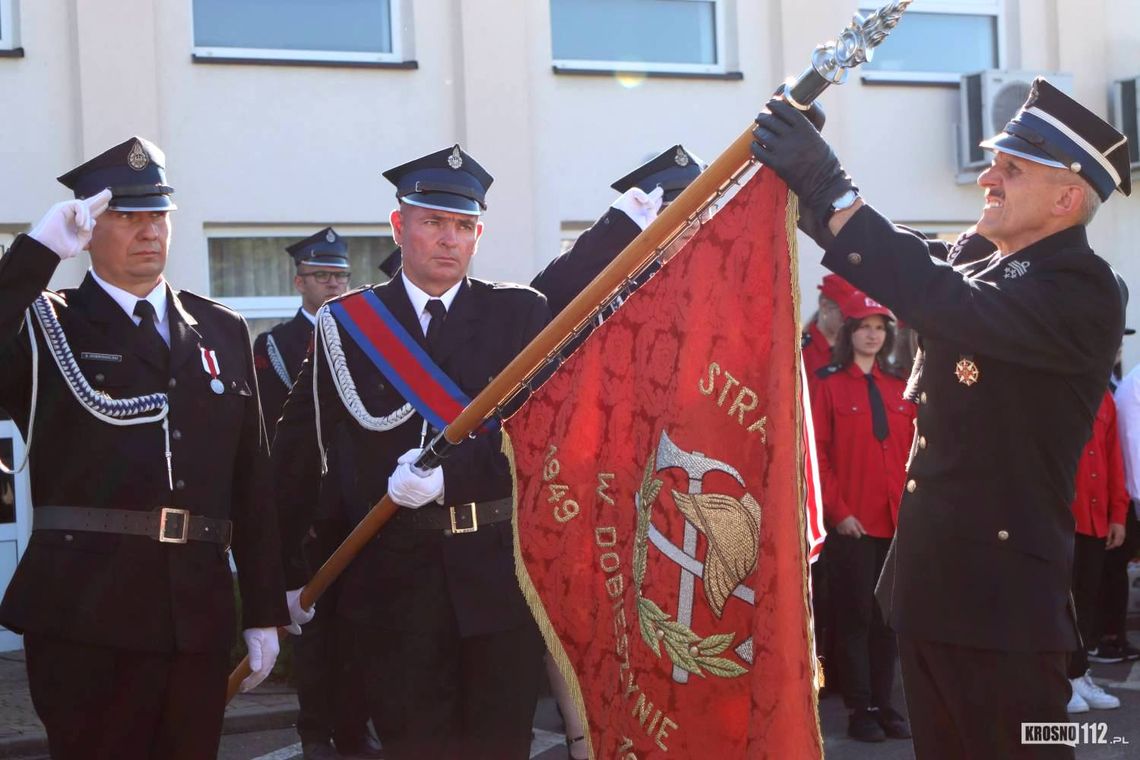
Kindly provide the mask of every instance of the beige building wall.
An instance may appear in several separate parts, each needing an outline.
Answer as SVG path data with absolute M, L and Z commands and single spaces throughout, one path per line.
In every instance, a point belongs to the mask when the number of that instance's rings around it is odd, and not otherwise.
M 167 152 L 169 180 L 178 190 L 169 278 L 178 285 L 209 294 L 207 236 L 228 226 L 305 233 L 329 223 L 345 231 L 383 229 L 395 200 L 381 170 L 458 140 L 495 175 L 484 241 L 474 265 L 478 276 L 526 281 L 558 252 L 564 235 L 598 217 L 615 195 L 607 186 L 650 154 L 679 141 L 709 161 L 747 126 L 777 82 L 804 69 L 812 47 L 843 29 L 856 5 L 850 0 L 725 0 L 727 70 L 741 73 L 741 79 L 554 74 L 549 3 L 539 0 L 401 0 L 405 57 L 419 65 L 412 69 L 306 65 L 216 64 L 193 62 L 192 0 L 18 0 L 20 57 L 0 57 L 0 91 L 6 95 L 0 134 L 0 234 L 21 230 L 67 193 L 52 178 L 135 132 L 151 138 Z M 954 229 L 972 224 L 981 205 L 979 189 L 956 180 L 956 87 L 865 83 L 857 70 L 847 85 L 826 92 L 827 135 L 869 201 L 897 221 L 928 228 Z M 1005 68 L 1071 72 L 1077 97 L 1106 116 L 1111 80 L 1140 74 L 1140 4 L 1133 0 L 1006 0 L 1004 22 Z M 1140 235 L 1139 199 L 1115 197 L 1090 230 L 1096 248 L 1140 288 L 1140 263 L 1131 251 Z M 802 240 L 802 284 L 809 313 L 822 272 L 814 244 Z M 87 264 L 80 260 L 61 267 L 55 286 L 76 284 Z M 1140 345 L 1128 348 L 1128 365 L 1140 360 Z M 1129 310 L 1140 325 L 1140 302 Z

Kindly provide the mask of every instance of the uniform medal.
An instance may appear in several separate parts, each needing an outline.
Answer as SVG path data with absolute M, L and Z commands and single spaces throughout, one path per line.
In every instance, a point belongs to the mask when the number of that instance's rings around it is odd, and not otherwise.
M 222 382 L 219 378 L 219 373 L 220 367 L 216 355 L 216 351 L 199 346 L 200 350 L 203 368 L 211 376 L 210 387 L 213 393 L 220 395 L 224 392 L 224 386 Z

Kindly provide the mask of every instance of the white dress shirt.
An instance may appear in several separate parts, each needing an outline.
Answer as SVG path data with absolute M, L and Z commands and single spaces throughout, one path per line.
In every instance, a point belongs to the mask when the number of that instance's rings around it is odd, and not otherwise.
M 408 296 L 419 319 L 425 337 L 431 320 L 431 314 L 426 309 L 427 301 L 437 298 L 428 294 L 415 285 L 401 272 L 401 278 L 403 282 Z M 462 279 L 444 293 L 437 297 L 443 302 L 445 309 L 449 309 L 462 283 Z
M 145 300 L 149 301 L 154 308 L 157 331 L 168 346 L 170 345 L 170 325 L 167 313 L 168 302 L 167 297 L 167 287 L 164 279 L 161 279 L 152 291 L 145 296 Z M 89 272 L 93 279 L 124 311 L 136 326 L 140 323 L 141 319 L 134 314 L 136 303 L 141 299 L 137 296 L 107 282 L 98 276 L 92 267 Z
M 315 326 L 316 322 L 316 316 L 310 313 L 302 307 L 300 310 L 301 312 L 308 321 Z
M 1117 408 L 1117 422 L 1125 472 L 1126 486 L 1135 506 L 1140 507 L 1140 440 L 1140 364 L 1127 374 L 1117 387 L 1114 398 Z

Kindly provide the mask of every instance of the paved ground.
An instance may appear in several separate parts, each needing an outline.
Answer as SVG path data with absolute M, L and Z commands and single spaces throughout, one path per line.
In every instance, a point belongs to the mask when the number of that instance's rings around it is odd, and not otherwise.
M 239 695 L 227 710 L 225 732 L 218 756 L 220 760 L 294 760 L 300 757 L 300 746 L 292 726 L 296 711 L 296 695 L 286 686 L 269 683 L 252 694 Z M 1107 745 L 1078 745 L 1076 755 L 1079 760 L 1123 760 L 1140 757 L 1140 662 L 1111 665 L 1094 665 L 1094 677 L 1122 700 L 1121 710 L 1097 711 L 1073 718 L 1076 722 L 1103 723 Z M 45 737 L 27 696 L 22 653 L 0 653 L 0 758 L 47 759 Z M 846 738 L 846 711 L 838 697 L 821 701 L 821 718 L 827 760 L 898 760 L 914 757 L 910 741 L 889 740 L 880 744 L 863 744 Z M 543 698 L 536 714 L 532 758 L 539 760 L 563 760 L 567 757 L 559 720 L 552 698 Z M 1133 643 L 1140 643 L 1140 632 L 1133 632 Z M 901 690 L 896 689 L 898 702 L 902 703 Z

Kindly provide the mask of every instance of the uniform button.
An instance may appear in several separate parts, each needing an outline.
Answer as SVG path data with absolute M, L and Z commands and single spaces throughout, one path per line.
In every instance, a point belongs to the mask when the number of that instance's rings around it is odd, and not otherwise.
M 94 378 L 96 382 L 101 383 L 105 381 L 105 375 L 101 373 L 97 373 Z
M 997 536 L 1000 541 L 1004 541 L 1008 540 L 1009 536 L 1008 531 L 1004 530 L 998 530 Z
M 65 534 L 64 536 L 64 540 L 65 542 L 69 542 L 73 541 L 73 535 L 71 534 Z
M 927 446 L 927 441 L 924 436 L 920 436 L 918 442 L 919 448 L 924 450 Z
M 919 398 L 919 402 L 922 404 L 926 404 L 928 401 L 928 397 L 926 392 L 921 392 Z
M 1097 473 L 1093 472 L 1092 474 L 1091 472 L 1091 478 L 1096 479 L 1097 477 Z
M 175 430 L 170 434 L 174 440 L 181 440 L 182 434 L 180 430 Z
M 185 488 L 185 484 L 184 480 L 178 479 L 175 484 L 175 488 L 178 490 L 182 490 Z
M 1094 456 L 1095 455 L 1095 451 L 1094 449 L 1090 449 L 1088 453 L 1090 456 Z
M 1091 503 L 1096 504 L 1098 500 L 1097 499 L 1096 497 L 1092 497 L 1091 499 Z
M 168 388 L 173 389 L 177 386 L 177 381 L 175 378 L 171 378 L 168 382 Z
M 912 479 L 908 481 L 906 485 L 906 489 L 908 493 L 913 493 L 917 490 L 917 485 L 916 481 Z
M 850 252 L 846 258 L 848 263 L 854 266 L 861 264 L 862 260 L 861 254 L 856 252 Z
M 856 406 L 852 406 L 851 409 L 852 412 L 856 412 L 858 411 L 858 407 Z

